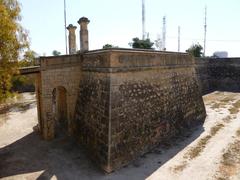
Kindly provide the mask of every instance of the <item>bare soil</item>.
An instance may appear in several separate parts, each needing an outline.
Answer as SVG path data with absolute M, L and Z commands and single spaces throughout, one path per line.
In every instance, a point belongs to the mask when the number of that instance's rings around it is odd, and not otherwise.
M 72 180 L 76 179 L 91 180 L 139 180 L 144 179 L 155 180 L 205 180 L 240 179 L 240 93 L 220 92 L 214 92 L 203 97 L 208 115 L 203 125 L 189 130 L 184 134 L 174 138 L 167 143 L 161 144 L 150 152 L 138 158 L 133 162 L 117 171 L 110 174 L 106 174 L 95 165 L 87 156 L 83 148 L 68 137 L 63 137 L 50 141 L 45 141 L 33 130 L 37 123 L 37 114 L 35 98 L 34 94 L 23 93 L 21 97 L 12 101 L 10 106 L 2 111 L 0 109 L 0 179 L 25 179 L 29 180 L 34 179 L 49 179 Z

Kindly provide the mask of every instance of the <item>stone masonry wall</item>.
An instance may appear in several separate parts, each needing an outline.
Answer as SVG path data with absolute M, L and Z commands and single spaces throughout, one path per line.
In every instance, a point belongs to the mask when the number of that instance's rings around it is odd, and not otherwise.
M 91 158 L 104 169 L 108 169 L 109 153 L 108 154 L 109 144 L 109 134 L 110 130 L 109 127 L 110 105 L 110 74 L 103 71 L 104 67 L 109 67 L 109 54 L 105 53 L 89 54 L 88 53 L 83 57 L 82 68 L 82 77 L 80 83 L 80 89 L 76 109 L 76 135 L 82 144 L 84 144 Z
M 107 169 L 108 159 L 109 132 L 109 115 L 110 91 L 109 75 L 104 73 L 94 72 L 83 72 L 80 88 L 80 95 L 77 104 L 76 115 L 77 133 L 76 131 L 77 136 L 81 143 L 85 145 L 86 149 L 90 156 L 96 163 L 101 165 L 103 169 Z
M 41 117 L 41 131 L 45 139 L 50 139 L 54 138 L 55 134 L 55 118 L 53 112 L 53 92 L 54 88 L 61 87 L 65 87 L 67 94 L 67 101 L 68 133 L 72 134 L 74 128 L 74 124 L 73 124 L 77 95 L 79 91 L 79 85 L 81 74 L 81 55 L 72 55 L 70 56 L 64 56 L 46 57 L 42 57 L 40 60 L 41 72 L 39 76 L 40 84 L 38 88 L 40 93 L 38 101 L 40 105 L 39 109 L 41 114 L 38 116 Z
M 202 94 L 205 94 L 214 91 L 218 90 L 227 91 L 240 91 L 240 58 L 196 58 L 196 67 L 197 75 L 199 79 L 200 83 L 200 86 L 202 90 Z
M 82 78 L 80 84 L 80 92 L 78 98 L 76 113 L 76 133 L 80 140 L 87 148 L 93 159 L 98 162 L 103 169 L 110 172 L 126 164 L 141 154 L 146 152 L 164 140 L 172 136 L 183 129 L 193 125 L 201 123 L 205 118 L 205 110 L 194 66 L 194 60 L 186 54 L 161 52 L 151 51 L 111 49 L 100 51 L 90 52 L 83 55 L 82 71 Z
M 36 88 L 38 104 L 38 114 L 40 131 L 45 139 L 52 139 L 55 135 L 55 119 L 53 111 L 53 92 L 54 88 L 63 87 L 67 93 L 67 105 L 68 133 L 75 136 L 85 146 L 90 157 L 106 171 L 110 172 L 127 164 L 138 156 L 148 151 L 158 144 L 168 139 L 174 135 L 189 127 L 203 122 L 205 118 L 206 114 L 201 94 L 205 94 L 217 90 L 240 91 L 240 58 L 210 59 L 203 59 L 199 58 L 194 61 L 190 56 L 184 53 L 174 53 L 140 50 L 118 49 L 103 50 L 91 51 L 86 53 L 67 56 L 43 57 L 40 60 L 40 64 L 41 70 L 36 79 Z

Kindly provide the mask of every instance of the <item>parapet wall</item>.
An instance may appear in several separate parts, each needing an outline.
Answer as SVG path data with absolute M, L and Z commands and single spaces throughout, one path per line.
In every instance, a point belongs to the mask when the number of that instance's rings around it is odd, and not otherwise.
M 200 85 L 202 92 L 202 94 L 206 94 L 210 92 L 218 90 L 223 91 L 240 91 L 240 58 L 196 58 L 196 69 L 197 75 L 199 79 Z
M 150 51 L 144 51 L 113 49 L 91 52 L 83 54 L 82 71 L 80 85 L 80 91 L 78 97 L 76 109 L 76 134 L 80 140 L 86 147 L 91 157 L 106 171 L 110 172 L 126 164 L 141 154 L 146 152 L 161 142 L 190 126 L 203 122 L 206 116 L 205 109 L 198 84 L 194 60 L 187 54 Z

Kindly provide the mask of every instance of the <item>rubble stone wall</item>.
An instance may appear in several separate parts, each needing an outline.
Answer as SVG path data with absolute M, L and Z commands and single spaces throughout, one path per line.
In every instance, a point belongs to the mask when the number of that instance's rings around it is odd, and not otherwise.
M 164 140 L 169 138 L 184 129 L 204 121 L 206 114 L 194 66 L 194 60 L 187 54 L 150 51 L 124 50 L 111 49 L 106 50 L 90 52 L 83 55 L 82 70 L 82 74 L 80 82 L 80 89 L 77 102 L 76 113 L 77 135 L 82 143 L 86 146 L 90 155 L 102 168 L 108 172 L 115 170 L 128 163 L 141 154 L 145 153 Z
M 198 78 L 199 78 L 200 86 L 202 93 L 202 94 L 206 94 L 210 92 L 218 90 L 221 91 L 240 91 L 240 58 L 196 58 L 195 63 L 196 61 L 196 70 Z

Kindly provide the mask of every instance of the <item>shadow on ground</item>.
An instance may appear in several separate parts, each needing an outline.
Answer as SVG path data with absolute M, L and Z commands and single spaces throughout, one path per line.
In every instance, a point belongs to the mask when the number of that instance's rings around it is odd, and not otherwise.
M 151 174 L 174 156 L 185 147 L 198 137 L 203 131 L 202 125 L 188 131 L 183 135 L 174 138 L 168 143 L 163 143 L 150 152 L 138 158 L 127 166 L 124 167 L 117 171 L 110 174 L 106 174 L 95 165 L 86 155 L 86 153 L 82 147 L 71 140 L 62 137 L 51 141 L 43 141 L 36 132 L 33 132 L 13 143 L 0 149 L 0 178 L 8 177 L 18 175 L 32 173 L 42 171 L 41 176 L 34 176 L 38 179 L 51 179 L 54 175 L 58 180 L 75 179 L 86 179 L 108 180 L 112 179 L 117 180 L 137 179 L 138 180 L 147 178 Z

